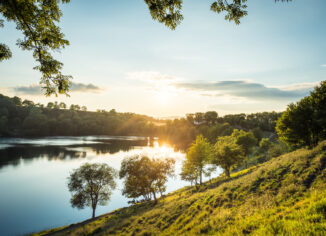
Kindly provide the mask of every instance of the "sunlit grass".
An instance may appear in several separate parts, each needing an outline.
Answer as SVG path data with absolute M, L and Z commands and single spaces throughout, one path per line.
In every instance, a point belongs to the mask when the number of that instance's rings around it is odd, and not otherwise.
M 167 195 L 156 204 L 149 202 L 117 210 L 109 214 L 101 216 L 93 221 L 81 224 L 76 227 L 71 227 L 58 234 L 67 235 L 106 235 L 110 234 L 119 235 L 198 235 L 203 234 L 226 235 L 244 235 L 248 234 L 257 235 L 326 235 L 326 142 L 322 142 L 317 148 L 310 150 L 302 149 L 273 159 L 263 164 L 232 174 L 230 180 L 224 176 L 218 177 L 198 188 L 192 187 L 185 187 Z

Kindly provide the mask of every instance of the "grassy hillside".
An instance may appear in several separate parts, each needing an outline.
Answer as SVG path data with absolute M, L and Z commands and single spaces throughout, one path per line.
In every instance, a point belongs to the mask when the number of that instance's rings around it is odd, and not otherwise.
M 326 142 L 322 142 L 317 148 L 310 150 L 302 149 L 273 159 L 261 165 L 232 175 L 231 179 L 227 180 L 223 177 L 218 178 L 202 187 L 197 191 L 192 187 L 187 187 L 167 195 L 164 199 L 160 199 L 159 204 L 148 203 L 140 204 L 118 210 L 90 221 L 44 232 L 39 234 L 54 233 L 60 235 L 105 235 L 109 234 L 128 235 L 194 235 L 203 234 L 226 235 L 243 235 L 247 234 L 260 235 L 273 235 L 277 234 L 290 235 L 326 235 Z

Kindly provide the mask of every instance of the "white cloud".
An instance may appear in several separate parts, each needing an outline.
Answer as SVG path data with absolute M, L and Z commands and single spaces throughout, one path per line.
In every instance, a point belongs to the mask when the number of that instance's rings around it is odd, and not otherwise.
M 227 95 L 234 97 L 240 97 L 248 99 L 252 99 L 258 101 L 265 100 L 283 100 L 296 99 L 301 98 L 309 94 L 310 90 L 320 82 L 308 83 L 297 84 L 275 87 L 270 87 L 263 84 L 258 83 L 246 80 L 233 81 L 223 81 L 209 82 L 205 81 L 201 82 L 185 83 L 176 83 L 172 84 L 177 88 L 184 89 L 190 91 L 196 91 L 200 92 L 206 96 L 214 96 L 219 97 Z
M 45 93 L 42 90 L 40 85 L 34 84 L 33 85 L 25 86 L 19 86 L 11 88 L 11 90 L 18 94 L 33 95 L 41 95 Z M 104 89 L 101 89 L 100 87 L 93 84 L 89 84 L 75 83 L 73 82 L 70 88 L 68 93 L 71 92 L 76 92 L 93 93 L 97 93 Z
M 301 83 L 288 85 L 278 86 L 274 87 L 285 91 L 296 91 L 300 90 L 311 89 L 318 85 L 319 84 L 321 83 L 319 82 L 311 82 L 307 83 Z
M 152 83 L 163 81 L 164 82 L 169 82 L 176 81 L 179 79 L 176 77 L 172 76 L 155 71 L 139 71 L 137 72 L 133 72 L 127 73 L 127 78 L 130 79 L 139 80 Z

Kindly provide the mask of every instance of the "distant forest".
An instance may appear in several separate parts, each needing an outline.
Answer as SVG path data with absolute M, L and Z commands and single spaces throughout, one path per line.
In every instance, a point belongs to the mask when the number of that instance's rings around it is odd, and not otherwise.
M 246 114 L 226 115 L 222 117 L 218 116 L 217 112 L 211 111 L 204 113 L 187 114 L 185 118 L 181 118 L 172 120 L 159 120 L 148 116 L 131 113 L 123 113 L 117 112 L 113 109 L 109 111 L 101 110 L 97 110 L 96 112 L 88 111 L 86 107 L 77 105 L 72 105 L 69 107 L 64 103 L 51 102 L 45 105 L 22 99 L 16 96 L 11 98 L 0 94 L 0 136 L 5 137 L 33 137 L 56 136 L 108 135 L 119 135 L 123 136 L 128 135 L 154 137 L 158 137 L 162 140 L 165 140 L 181 149 L 187 149 L 195 139 L 197 135 L 201 134 L 211 142 L 214 143 L 218 137 L 230 135 L 234 129 L 239 129 L 247 131 L 252 131 L 256 138 L 260 140 L 265 137 L 276 139 L 275 124 L 282 113 L 272 112 L 267 112 L 251 114 Z

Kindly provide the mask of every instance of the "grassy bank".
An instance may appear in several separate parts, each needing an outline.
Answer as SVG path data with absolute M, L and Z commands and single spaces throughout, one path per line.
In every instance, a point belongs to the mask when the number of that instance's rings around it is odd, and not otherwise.
M 117 210 L 111 213 L 98 217 L 92 221 L 88 221 L 74 225 L 42 232 L 36 235 L 45 235 L 49 233 L 60 235 L 106 235 L 110 234 L 127 235 L 194 235 L 203 234 L 226 235 L 243 235 L 247 234 L 260 235 L 273 235 L 277 234 L 290 235 L 326 235 L 326 141 L 312 150 L 302 149 L 273 159 L 259 166 L 233 174 L 229 180 L 222 176 L 202 186 L 197 190 L 193 187 L 186 187 L 168 195 L 156 204 L 149 202 Z

